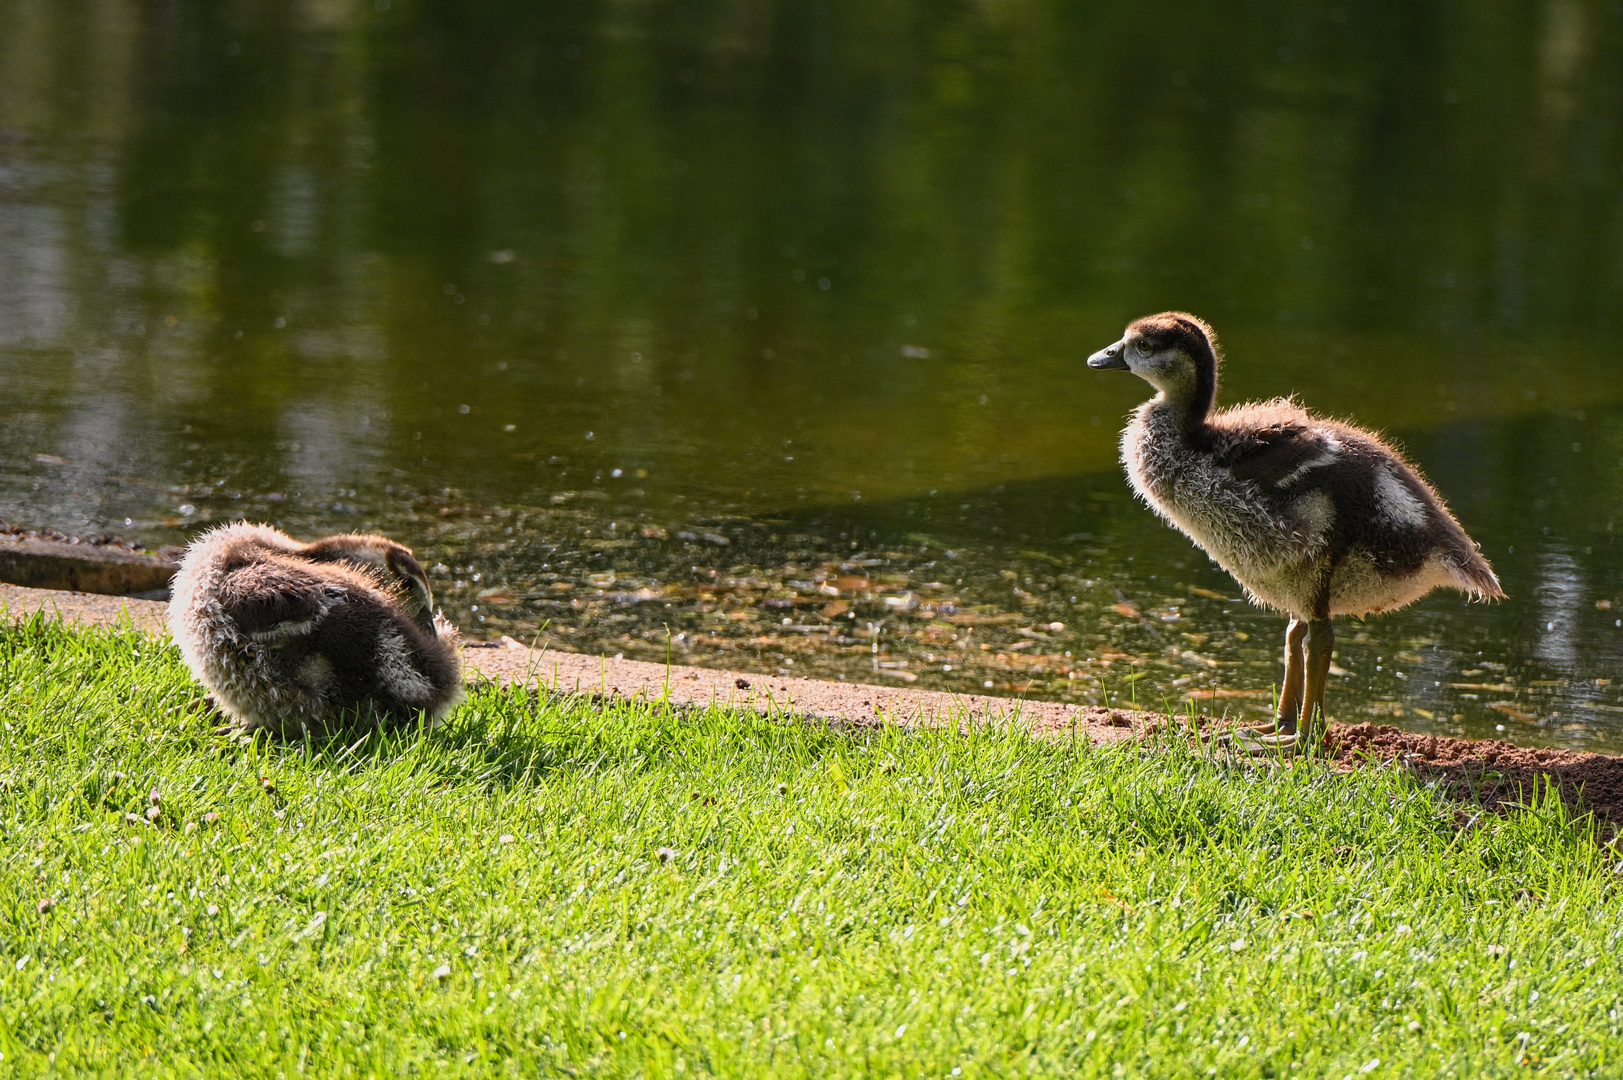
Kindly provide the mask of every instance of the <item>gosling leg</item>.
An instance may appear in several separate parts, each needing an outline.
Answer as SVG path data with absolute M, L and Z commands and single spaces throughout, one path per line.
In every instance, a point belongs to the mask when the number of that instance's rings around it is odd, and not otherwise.
M 1332 620 L 1325 618 L 1312 621 L 1308 629 L 1306 668 L 1306 684 L 1301 716 L 1303 741 L 1306 745 L 1316 747 L 1322 743 L 1327 732 L 1324 706 L 1328 675 L 1335 638 Z
M 1287 639 L 1288 644 L 1294 634 L 1299 647 L 1303 633 L 1306 638 L 1306 655 L 1304 660 L 1299 649 L 1296 653 L 1295 684 L 1293 695 L 1291 657 L 1287 654 L 1287 679 L 1285 691 L 1282 695 L 1278 727 L 1284 730 L 1274 734 L 1253 734 L 1247 731 L 1235 732 L 1235 742 L 1238 750 L 1253 755 L 1294 751 L 1321 746 L 1326 733 L 1324 702 L 1334 640 L 1333 622 L 1328 618 L 1309 621 L 1293 620 Z M 1285 708 L 1288 703 L 1299 708 L 1300 723 L 1295 722 Z
M 1292 617 L 1286 632 L 1285 659 L 1285 677 L 1276 712 L 1276 727 L 1282 727 L 1287 733 L 1296 730 L 1296 722 L 1301 710 L 1304 691 L 1304 641 L 1308 635 L 1309 625 L 1306 620 Z
M 1285 679 L 1278 702 L 1275 718 L 1266 724 L 1240 729 L 1219 737 L 1218 742 L 1223 743 L 1237 741 L 1247 745 L 1256 742 L 1259 747 L 1267 748 L 1261 737 L 1281 733 L 1286 737 L 1293 739 L 1302 704 L 1304 689 L 1304 667 L 1303 644 L 1310 626 L 1306 620 L 1292 617 L 1286 630 L 1284 655 L 1285 665 Z

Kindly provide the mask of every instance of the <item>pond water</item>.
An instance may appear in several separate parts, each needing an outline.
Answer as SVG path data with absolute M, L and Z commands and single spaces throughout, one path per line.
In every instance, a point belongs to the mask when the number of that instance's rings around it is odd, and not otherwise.
M 1425 470 L 1497 568 L 1511 599 L 1488 607 L 1440 592 L 1400 614 L 1342 626 L 1330 710 L 1424 731 L 1623 751 L 1623 305 L 1623 5 L 1556 0 L 1508 8 L 1466 4 L 1189 4 L 555 3 L 304 0 L 206 5 L 0 0 L 0 520 L 175 545 L 209 524 L 248 516 L 302 535 L 365 528 L 394 534 L 432 563 L 446 611 L 470 633 L 646 658 L 956 690 L 1264 714 L 1284 621 L 1241 602 L 1235 583 L 1132 499 L 1116 462 L 1115 435 L 1145 385 L 1082 365 L 1133 316 L 1180 307 L 1211 320 L 1227 348 L 1224 400 L 1283 394 L 1390 433 Z

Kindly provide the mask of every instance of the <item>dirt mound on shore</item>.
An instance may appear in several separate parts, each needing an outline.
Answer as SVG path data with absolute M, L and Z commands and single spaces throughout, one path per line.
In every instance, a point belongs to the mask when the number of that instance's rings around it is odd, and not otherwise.
M 1330 725 L 1329 754 L 1338 767 L 1350 769 L 1372 765 L 1397 765 L 1442 778 L 1455 793 L 1465 797 L 1477 796 L 1488 810 L 1529 801 L 1548 783 L 1555 785 L 1567 806 L 1592 812 L 1613 833 L 1623 829 L 1623 758 L 1595 753 L 1519 746 L 1500 740 L 1476 740 L 1415 734 L 1388 725 Z

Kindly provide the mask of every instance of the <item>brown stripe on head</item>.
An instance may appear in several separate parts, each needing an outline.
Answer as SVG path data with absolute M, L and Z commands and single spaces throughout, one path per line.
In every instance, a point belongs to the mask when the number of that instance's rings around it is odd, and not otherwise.
M 1196 370 L 1196 384 L 1191 410 L 1193 416 L 1203 419 L 1214 405 L 1221 357 L 1215 332 L 1203 320 L 1187 312 L 1169 311 L 1140 318 L 1129 325 L 1125 337 L 1143 337 L 1158 351 L 1176 348 L 1193 360 Z
M 1127 336 L 1137 335 L 1147 339 L 1158 349 L 1179 347 L 1199 363 L 1202 358 L 1209 360 L 1215 370 L 1220 361 L 1215 331 L 1201 319 L 1188 313 L 1170 311 L 1143 317 L 1133 322 L 1127 329 Z

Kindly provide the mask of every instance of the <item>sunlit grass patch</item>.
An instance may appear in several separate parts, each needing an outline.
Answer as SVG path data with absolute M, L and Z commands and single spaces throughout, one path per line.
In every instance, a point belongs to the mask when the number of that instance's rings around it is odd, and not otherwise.
M 437 731 L 303 745 L 224 743 L 185 705 L 197 695 L 171 646 L 135 633 L 76 632 L 37 620 L 0 635 L 0 1053 L 17 1074 L 96 1071 L 114 1075 L 436 1074 L 779 1075 L 1200 1075 L 1493 1074 L 1532 1065 L 1559 1074 L 1604 1070 L 1619 1052 L 1616 857 L 1555 799 L 1461 828 L 1453 801 L 1404 772 L 1372 769 L 1339 776 L 1317 765 L 1237 771 L 1171 747 L 1100 749 L 1003 732 L 843 734 L 721 710 L 691 712 L 481 689 Z

